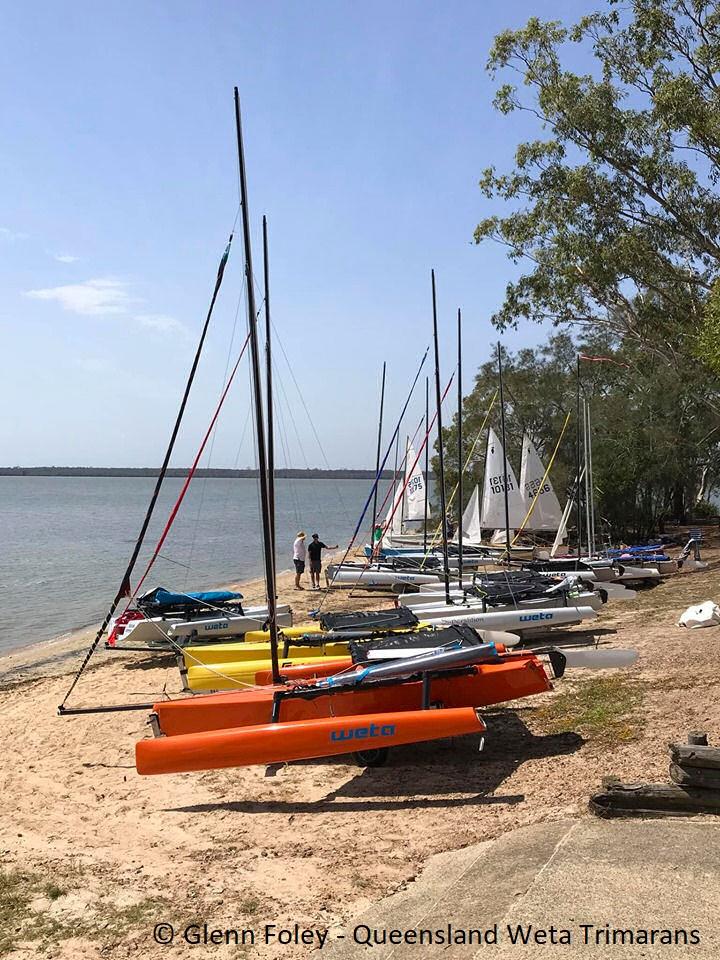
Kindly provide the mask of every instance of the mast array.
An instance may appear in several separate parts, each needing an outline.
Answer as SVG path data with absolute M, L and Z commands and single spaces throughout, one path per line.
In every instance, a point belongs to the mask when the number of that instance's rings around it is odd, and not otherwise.
M 503 451 L 503 481 L 506 546 L 506 557 L 509 562 L 510 556 L 510 535 L 508 485 L 508 463 L 506 451 L 506 439 L 504 398 L 502 364 L 501 349 L 500 343 L 498 342 L 497 349 L 499 384 L 499 396 L 501 420 L 501 443 Z
M 382 368 L 380 399 L 380 405 L 378 423 L 378 428 L 375 471 L 377 477 L 379 476 L 381 452 L 383 422 L 385 389 L 386 375 L 386 363 L 384 360 Z M 371 545 L 374 550 L 375 544 L 375 532 L 377 521 L 377 513 L 378 483 L 376 482 L 373 492 L 372 523 L 371 530 Z
M 444 461 L 442 426 L 442 413 L 441 408 L 442 402 L 440 376 L 436 294 L 435 274 L 433 269 L 431 273 L 432 291 L 433 330 L 435 366 L 436 401 L 436 410 L 438 437 L 440 506 L 443 552 L 443 566 L 446 603 L 450 605 L 450 582 L 448 552 L 448 542 L 446 522 L 446 507 Z
M 457 373 L 457 422 L 458 480 L 457 484 L 458 504 L 458 522 L 457 527 L 459 572 L 458 577 L 459 585 L 462 590 L 463 582 L 463 537 L 462 524 L 463 502 L 463 441 L 462 418 L 462 320 L 460 307 L 458 308 L 457 317 L 458 350 Z
M 242 219 L 245 259 L 245 276 L 247 284 L 248 322 L 250 337 L 252 379 L 256 427 L 263 538 L 263 547 L 273 683 L 278 684 L 280 680 L 278 656 L 278 639 L 276 613 L 276 596 L 274 562 L 273 524 L 271 518 L 271 498 L 274 499 L 273 478 L 268 468 L 268 462 L 260 367 L 257 327 L 257 317 L 255 297 L 244 150 L 238 87 L 234 87 L 234 98 Z

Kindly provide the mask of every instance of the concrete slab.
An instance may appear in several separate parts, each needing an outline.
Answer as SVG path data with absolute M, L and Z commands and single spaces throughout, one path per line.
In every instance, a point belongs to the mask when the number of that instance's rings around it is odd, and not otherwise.
M 422 875 L 401 892 L 381 902 L 346 926 L 343 939 L 322 951 L 331 960 L 354 960 L 366 956 L 379 960 L 420 960 L 441 956 L 450 960 L 542 960 L 549 957 L 582 957 L 644 960 L 689 957 L 699 960 L 716 960 L 720 955 L 718 908 L 720 901 L 720 824 L 701 820 L 602 821 L 589 819 L 578 821 L 562 820 L 519 829 L 498 839 L 432 858 Z M 671 933 L 643 933 L 654 930 Z

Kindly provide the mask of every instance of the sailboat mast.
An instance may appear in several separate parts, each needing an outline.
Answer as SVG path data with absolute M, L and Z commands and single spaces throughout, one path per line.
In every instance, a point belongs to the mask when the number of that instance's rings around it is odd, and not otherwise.
M 443 552 L 443 566 L 446 604 L 450 605 L 450 588 L 446 515 L 445 481 L 441 407 L 442 401 L 441 393 L 439 351 L 437 317 L 436 294 L 435 274 L 433 269 L 431 272 L 432 292 L 433 328 L 435 367 L 436 403 L 436 412 L 438 435 L 440 506 Z
M 462 520 L 464 504 L 463 499 L 463 440 L 462 417 L 462 321 L 460 308 L 458 308 L 457 317 L 458 347 L 458 357 L 457 370 L 458 382 L 457 405 L 458 481 L 457 487 L 458 493 L 458 523 L 457 527 L 459 571 L 458 575 L 459 585 L 462 590 L 463 578 L 463 539 Z
M 587 398 L 583 397 L 583 414 L 584 454 L 585 482 L 585 517 L 586 535 L 589 555 L 593 555 L 592 537 L 590 507 L 590 478 L 589 455 L 589 415 Z
M 586 462 L 586 471 L 587 479 L 586 492 L 587 504 L 586 508 L 589 520 L 589 536 L 590 554 L 594 556 L 596 552 L 595 514 L 594 483 L 592 455 L 592 433 L 590 400 L 586 398 L 585 405 Z
M 582 548 L 582 528 L 581 505 L 581 415 L 580 388 L 580 360 L 578 356 L 577 360 L 576 379 L 576 419 L 577 423 L 576 440 L 576 475 L 577 479 L 576 496 L 577 536 L 577 555 L 578 565 L 581 556 Z
M 429 452 L 430 448 L 429 431 L 429 378 L 426 376 L 425 405 L 425 430 L 426 434 L 425 451 L 425 465 L 424 488 L 425 494 L 424 507 L 423 548 L 424 554 L 427 554 L 427 535 L 429 496 Z
M 269 282 L 269 264 L 267 218 L 263 215 L 263 250 L 265 301 L 266 351 L 267 438 L 267 474 L 269 515 L 271 535 L 271 556 L 273 567 L 273 585 L 275 582 L 276 550 L 274 468 L 274 419 L 271 338 L 271 324 Z
M 280 680 L 278 657 L 278 643 L 273 553 L 273 538 L 269 496 L 270 490 L 265 430 L 257 328 L 257 318 L 255 298 L 245 162 L 238 87 L 234 87 L 234 99 L 243 231 L 245 258 L 245 271 L 247 286 L 248 320 L 250 339 L 252 376 L 257 441 L 263 540 L 263 547 L 273 683 L 278 684 Z
M 501 422 L 501 442 L 503 453 L 503 477 L 506 549 L 507 562 L 510 558 L 510 541 L 509 532 L 510 528 L 509 517 L 508 476 L 507 467 L 508 465 L 506 447 L 505 414 L 501 348 L 499 341 L 497 347 L 499 382 L 499 395 Z
M 378 475 L 380 468 L 384 402 L 386 374 L 386 362 L 383 362 L 382 371 L 379 414 L 375 472 L 376 478 L 373 495 L 372 523 L 371 534 L 371 546 L 374 551 L 375 545 L 374 535 L 377 522 L 377 503 L 379 483 Z
M 402 479 L 403 488 L 401 501 L 400 528 L 401 536 L 403 532 L 403 523 L 408 517 L 408 494 L 407 485 L 409 477 L 408 473 L 409 459 L 409 452 L 410 440 L 408 435 L 406 435 L 406 446 L 404 462 L 404 471 Z

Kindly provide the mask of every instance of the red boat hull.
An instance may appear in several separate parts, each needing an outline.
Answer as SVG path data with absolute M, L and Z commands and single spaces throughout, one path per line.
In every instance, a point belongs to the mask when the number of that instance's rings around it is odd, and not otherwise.
M 434 677 L 430 685 L 430 702 L 446 709 L 486 706 L 517 699 L 550 690 L 552 686 L 541 663 L 534 655 L 504 656 L 499 662 L 481 663 L 460 674 Z M 269 686 L 237 692 L 219 693 L 173 701 L 162 701 L 154 705 L 161 732 L 168 738 L 188 734 L 271 723 L 274 690 L 288 690 L 287 686 L 276 688 Z M 415 681 L 386 685 L 372 685 L 341 689 L 332 693 L 324 691 L 311 698 L 296 697 L 282 700 L 278 722 L 292 722 L 392 712 L 414 711 L 422 707 L 422 682 Z

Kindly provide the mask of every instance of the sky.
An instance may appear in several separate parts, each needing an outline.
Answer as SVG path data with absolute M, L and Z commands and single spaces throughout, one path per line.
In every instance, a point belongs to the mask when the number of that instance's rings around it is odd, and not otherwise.
M 448 3 L 329 0 L 247 2 L 39 2 L 3 5 L 3 56 L 0 60 L 0 369 L 0 465 L 153 466 L 162 459 L 210 298 L 219 259 L 239 209 L 232 88 L 239 86 L 243 112 L 255 276 L 262 285 L 261 217 L 268 215 L 272 313 L 276 339 L 279 465 L 366 468 L 374 464 L 380 368 L 387 361 L 386 433 L 397 416 L 431 334 L 430 269 L 436 269 L 443 382 L 455 364 L 457 307 L 463 308 L 464 381 L 469 391 L 474 371 L 491 355 L 498 335 L 489 322 L 516 270 L 499 247 L 471 242 L 476 223 L 494 210 L 476 186 L 485 166 L 509 167 L 517 143 L 540 133 L 525 116 L 501 117 L 492 107 L 494 84 L 483 68 L 495 34 L 535 16 L 570 21 L 597 5 L 578 0 L 512 0 L 504 4 L 462 1 Z M 238 232 L 173 462 L 191 463 L 247 327 L 242 287 L 242 241 Z M 216 468 L 253 464 L 247 364 L 242 365 L 202 464 Z M 502 338 L 510 350 L 540 342 L 550 331 L 526 325 Z M 425 406 L 422 382 L 402 430 L 413 433 Z

